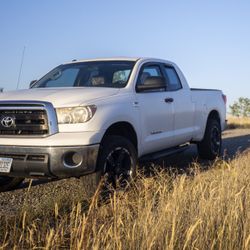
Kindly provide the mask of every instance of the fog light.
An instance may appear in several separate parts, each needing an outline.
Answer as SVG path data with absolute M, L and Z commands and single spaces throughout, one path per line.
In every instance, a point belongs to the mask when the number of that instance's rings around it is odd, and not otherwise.
M 74 168 L 80 166 L 82 162 L 82 155 L 76 152 L 68 152 L 64 154 L 63 162 L 64 166 L 70 168 Z

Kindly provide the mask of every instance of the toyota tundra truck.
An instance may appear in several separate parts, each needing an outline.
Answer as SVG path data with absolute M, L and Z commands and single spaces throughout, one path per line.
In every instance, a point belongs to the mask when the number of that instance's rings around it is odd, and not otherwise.
M 212 160 L 219 156 L 221 151 L 221 133 L 225 127 L 226 111 L 226 97 L 220 90 L 190 89 L 184 75 L 175 63 L 166 60 L 145 58 L 107 58 L 103 59 L 79 60 L 63 64 L 52 70 L 39 80 L 30 82 L 30 89 L 5 92 L 0 93 L 0 191 L 14 188 L 22 182 L 24 178 L 41 178 L 60 179 L 68 177 L 84 177 L 85 184 L 94 174 L 98 173 L 111 183 L 129 181 L 135 174 L 138 160 L 149 160 L 179 152 L 192 143 L 196 144 L 199 156 L 206 159 Z

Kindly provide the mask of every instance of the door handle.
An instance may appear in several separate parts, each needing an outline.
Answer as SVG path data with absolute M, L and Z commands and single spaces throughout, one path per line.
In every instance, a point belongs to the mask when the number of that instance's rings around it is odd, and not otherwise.
M 167 103 L 171 103 L 175 100 L 172 98 L 165 98 L 165 102 Z

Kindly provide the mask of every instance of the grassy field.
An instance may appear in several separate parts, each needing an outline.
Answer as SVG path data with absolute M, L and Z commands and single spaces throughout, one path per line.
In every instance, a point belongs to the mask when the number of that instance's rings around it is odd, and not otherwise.
M 244 117 L 246 118 L 241 117 L 237 117 L 229 116 L 228 119 L 228 127 L 229 129 L 244 128 L 242 129 L 246 128 L 250 128 L 250 117 Z
M 22 210 L 17 215 L 0 217 L 0 249 L 108 249 L 240 249 L 250 249 L 250 170 L 249 166 L 250 158 L 250 152 L 248 151 L 229 162 L 219 160 L 213 164 L 209 170 L 203 172 L 199 165 L 194 163 L 191 169 L 185 174 L 180 175 L 158 169 L 148 176 L 139 176 L 136 181 L 126 192 L 114 192 L 110 198 L 104 202 L 98 201 L 98 192 L 90 202 L 84 200 L 80 192 L 75 194 L 69 193 L 65 189 L 65 193 L 60 196 L 48 196 L 33 209 L 29 209 L 29 203 L 24 202 Z M 29 188 L 25 192 L 29 197 Z

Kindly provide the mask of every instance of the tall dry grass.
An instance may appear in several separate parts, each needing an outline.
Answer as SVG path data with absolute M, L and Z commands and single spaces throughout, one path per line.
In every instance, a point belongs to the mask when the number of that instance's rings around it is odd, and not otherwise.
M 228 119 L 228 127 L 229 129 L 244 128 L 242 129 L 250 128 L 250 117 L 239 117 L 229 116 Z
M 19 216 L 11 218 L 2 217 L 0 231 L 0 249 L 7 249 L 11 248 L 18 249 L 223 249 L 250 249 L 250 151 L 229 162 L 219 160 L 207 171 L 200 171 L 198 164 L 194 164 L 194 171 L 189 175 L 174 175 L 160 169 L 148 177 L 139 176 L 131 189 L 125 192 L 115 192 L 109 200 L 100 204 L 97 193 L 91 202 L 86 204 L 82 200 L 72 202 L 72 204 L 65 210 L 65 201 L 57 202 L 50 206 L 41 204 L 39 213 L 24 209 Z

